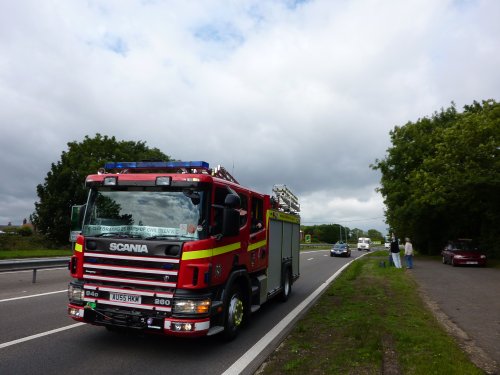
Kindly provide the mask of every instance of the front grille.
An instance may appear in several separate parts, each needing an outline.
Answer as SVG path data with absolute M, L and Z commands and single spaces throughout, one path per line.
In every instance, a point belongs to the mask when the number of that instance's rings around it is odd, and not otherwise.
M 85 294 L 84 301 L 97 306 L 112 308 L 116 311 L 134 312 L 138 311 L 147 312 L 170 313 L 179 271 L 179 259 L 114 254 L 94 253 L 88 253 L 84 255 L 83 273 Z
M 84 257 L 84 279 L 99 280 L 105 284 L 120 285 L 140 285 L 152 287 L 171 288 L 176 286 L 179 268 L 179 259 L 152 258 L 135 256 L 102 254 L 93 253 Z

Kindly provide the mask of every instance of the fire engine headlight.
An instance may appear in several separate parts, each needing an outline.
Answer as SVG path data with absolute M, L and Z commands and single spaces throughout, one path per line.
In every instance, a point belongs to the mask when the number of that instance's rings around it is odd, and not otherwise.
M 173 307 L 173 313 L 190 314 L 207 314 L 209 311 L 211 303 L 210 299 L 206 299 L 204 300 L 175 300 Z
M 84 289 L 79 286 L 73 284 L 69 284 L 68 289 L 68 298 L 70 302 L 83 302 L 84 294 Z

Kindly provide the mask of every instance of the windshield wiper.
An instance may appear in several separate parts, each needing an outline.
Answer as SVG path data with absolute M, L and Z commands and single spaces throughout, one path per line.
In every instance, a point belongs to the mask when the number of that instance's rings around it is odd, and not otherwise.
M 118 232 L 104 232 L 106 233 L 102 233 L 94 235 L 94 237 L 107 237 L 116 236 L 126 238 L 136 238 L 141 236 L 126 234 L 128 233 Z
M 160 235 L 153 235 L 155 236 L 146 237 L 143 239 L 147 240 L 162 239 L 171 238 L 174 236 Z
M 154 236 L 147 237 L 143 238 L 146 240 L 163 239 L 172 239 L 185 238 L 192 239 L 194 238 L 190 236 L 180 235 L 156 235 Z

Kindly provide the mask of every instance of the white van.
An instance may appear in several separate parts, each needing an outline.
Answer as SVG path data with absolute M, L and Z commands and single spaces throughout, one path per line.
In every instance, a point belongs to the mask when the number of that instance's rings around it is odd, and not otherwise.
M 359 237 L 358 240 L 357 247 L 358 251 L 364 250 L 369 251 L 371 250 L 371 246 L 372 242 L 370 238 L 364 237 Z

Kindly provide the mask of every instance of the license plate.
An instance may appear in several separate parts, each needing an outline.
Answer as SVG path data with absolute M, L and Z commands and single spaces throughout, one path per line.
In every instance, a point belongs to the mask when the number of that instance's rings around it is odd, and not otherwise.
M 476 261 L 467 261 L 466 264 L 478 264 L 478 262 Z
M 137 295 L 133 295 L 118 293 L 110 293 L 110 301 L 121 302 L 136 304 L 141 304 L 141 296 Z

